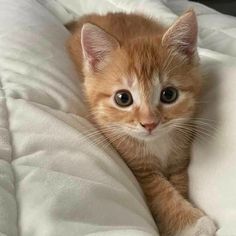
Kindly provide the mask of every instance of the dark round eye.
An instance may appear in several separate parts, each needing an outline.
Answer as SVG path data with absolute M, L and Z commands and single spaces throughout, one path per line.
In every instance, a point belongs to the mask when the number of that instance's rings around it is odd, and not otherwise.
M 117 91 L 115 95 L 114 99 L 117 105 L 121 107 L 127 107 L 133 104 L 133 100 L 132 96 L 130 92 L 126 90 L 119 90 L 121 91 Z
M 168 104 L 172 103 L 176 101 L 178 97 L 178 90 L 176 88 L 172 87 L 168 87 L 164 88 L 161 92 L 161 94 L 160 99 L 162 103 L 168 103 Z

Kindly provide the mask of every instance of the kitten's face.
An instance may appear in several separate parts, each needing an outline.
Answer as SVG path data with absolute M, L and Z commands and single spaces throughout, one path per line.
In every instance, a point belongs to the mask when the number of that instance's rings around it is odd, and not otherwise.
M 200 87 L 200 79 L 196 68 L 183 62 L 181 57 L 174 59 L 172 63 L 165 68 L 168 62 L 164 63 L 164 57 L 167 58 L 168 54 L 159 55 L 158 47 L 153 50 L 157 57 L 150 58 L 150 61 L 143 56 L 131 55 L 124 51 L 115 52 L 110 64 L 103 70 L 103 73 L 98 73 L 87 78 L 85 81 L 86 94 L 96 121 L 103 127 L 113 127 L 115 131 L 123 132 L 139 139 L 148 139 L 163 135 L 182 123 L 186 122 L 194 113 Z M 137 67 L 146 68 L 140 71 Z M 135 54 L 140 51 L 134 50 Z M 161 57 L 161 61 L 157 60 Z
M 190 52 L 178 52 L 167 46 L 163 45 L 163 37 L 141 38 L 128 42 L 124 45 L 118 47 L 112 40 L 112 50 L 109 48 L 109 55 L 97 64 L 98 61 L 91 57 L 88 60 L 85 71 L 85 92 L 95 121 L 102 127 L 115 133 L 123 133 L 142 140 L 147 140 L 161 136 L 174 130 L 191 118 L 196 109 L 196 103 L 199 93 L 201 84 L 196 62 L 193 54 L 186 55 Z

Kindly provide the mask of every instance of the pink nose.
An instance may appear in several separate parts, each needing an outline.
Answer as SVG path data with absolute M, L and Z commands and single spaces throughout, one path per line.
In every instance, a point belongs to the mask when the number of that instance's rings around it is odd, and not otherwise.
M 152 122 L 154 123 L 144 123 L 146 124 L 140 123 L 142 127 L 143 126 L 148 132 L 152 133 L 150 132 L 155 129 L 157 127 L 158 123 L 156 122 Z

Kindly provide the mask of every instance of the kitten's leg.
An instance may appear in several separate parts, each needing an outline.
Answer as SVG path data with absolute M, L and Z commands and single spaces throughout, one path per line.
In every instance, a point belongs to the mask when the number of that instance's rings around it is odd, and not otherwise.
M 168 179 L 169 181 L 180 194 L 186 199 L 188 199 L 188 169 L 186 168 L 184 168 L 172 174 L 170 174 Z
M 216 228 L 213 222 L 200 210 L 192 206 L 172 185 L 169 181 L 162 176 L 150 170 L 133 169 L 134 172 L 142 187 L 153 215 L 157 223 L 161 233 L 161 235 L 176 236 L 214 236 L 215 234 Z

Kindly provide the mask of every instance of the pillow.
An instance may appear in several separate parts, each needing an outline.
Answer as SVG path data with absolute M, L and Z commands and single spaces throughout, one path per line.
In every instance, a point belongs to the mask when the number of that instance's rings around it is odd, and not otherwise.
M 65 48 L 65 42 L 68 38 L 69 34 L 62 24 L 43 7 L 37 2 L 33 0 L 18 1 L 12 0 L 1 1 L 0 14 L 0 77 L 1 81 L 0 100 L 0 127 L 1 131 L 0 142 L 0 234 L 15 236 L 19 234 L 24 236 L 105 235 L 138 235 L 143 236 L 158 235 L 157 230 L 138 184 L 130 171 L 114 150 L 106 144 L 100 147 L 94 143 L 103 141 L 101 136 L 86 138 L 85 133 L 96 131 L 85 118 L 87 114 L 86 109 L 82 101 L 81 91 L 78 77 Z
M 230 66 L 221 67 L 211 76 L 213 77 L 208 77 L 205 95 L 202 98 L 202 104 L 204 104 L 204 108 L 200 116 L 204 125 L 201 125 L 199 136 L 195 141 L 191 163 L 189 171 L 190 177 L 190 188 L 191 198 L 195 204 L 199 206 L 207 212 L 218 224 L 219 228 L 216 236 L 236 235 L 236 228 L 235 224 L 236 214 L 236 186 L 235 188 L 236 174 L 235 168 L 236 164 L 236 126 L 235 122 L 236 118 L 235 106 L 236 102 L 236 95 L 235 91 L 236 83 L 236 67 Z

